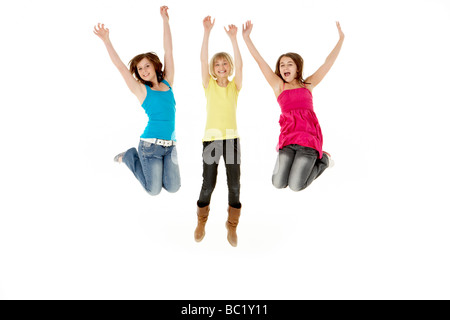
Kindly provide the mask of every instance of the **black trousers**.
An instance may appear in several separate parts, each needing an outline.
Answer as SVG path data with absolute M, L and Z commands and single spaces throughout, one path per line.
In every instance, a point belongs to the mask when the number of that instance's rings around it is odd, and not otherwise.
M 210 204 L 211 197 L 216 185 L 218 168 L 221 156 L 224 158 L 227 176 L 228 192 L 228 204 L 232 207 L 237 208 L 241 208 L 240 197 L 240 142 L 238 138 L 235 139 L 208 141 L 203 142 L 203 181 L 199 199 L 197 204 L 200 208 Z

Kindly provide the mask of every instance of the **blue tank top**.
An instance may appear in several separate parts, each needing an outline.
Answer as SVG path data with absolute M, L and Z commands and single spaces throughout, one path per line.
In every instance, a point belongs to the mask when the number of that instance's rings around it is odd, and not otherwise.
M 167 81 L 161 81 L 169 87 L 169 91 L 158 91 L 152 90 L 149 86 L 145 85 L 147 91 L 147 95 L 142 105 L 148 117 L 148 123 L 141 137 L 142 138 L 154 138 L 166 140 L 172 140 L 176 141 L 175 136 L 175 112 L 176 112 L 174 95 L 171 87 Z

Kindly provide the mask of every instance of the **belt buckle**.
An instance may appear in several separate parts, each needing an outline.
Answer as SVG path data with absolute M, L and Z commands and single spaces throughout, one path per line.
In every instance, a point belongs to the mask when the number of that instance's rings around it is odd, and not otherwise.
M 157 139 L 156 144 L 166 147 L 170 147 L 172 144 L 171 142 L 173 141 L 167 140 Z

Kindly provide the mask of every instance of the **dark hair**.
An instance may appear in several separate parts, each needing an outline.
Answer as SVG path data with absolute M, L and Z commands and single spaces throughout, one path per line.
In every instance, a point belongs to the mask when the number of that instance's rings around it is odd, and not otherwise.
M 299 54 L 290 52 L 288 53 L 282 54 L 278 59 L 276 65 L 275 74 L 278 76 L 285 82 L 281 75 L 280 70 L 280 62 L 283 57 L 288 57 L 292 59 L 296 65 L 297 67 L 297 75 L 295 79 L 298 80 L 301 85 L 305 85 L 305 81 L 303 78 L 303 63 L 304 63 L 302 58 Z
M 148 52 L 148 53 L 139 54 L 129 61 L 129 69 L 136 79 L 142 83 L 152 87 L 153 85 L 150 81 L 146 81 L 141 78 L 137 69 L 137 64 L 143 60 L 145 58 L 146 58 L 153 64 L 157 78 L 158 83 L 162 81 L 164 78 L 165 74 L 166 73 L 162 70 L 163 66 L 159 58 L 156 54 L 152 52 Z

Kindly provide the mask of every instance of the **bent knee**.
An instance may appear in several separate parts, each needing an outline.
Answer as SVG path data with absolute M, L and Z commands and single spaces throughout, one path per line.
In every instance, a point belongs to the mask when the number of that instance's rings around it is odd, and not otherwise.
M 180 189 L 181 185 L 179 183 L 178 185 L 170 186 L 165 188 L 167 192 L 171 193 L 175 193 Z
M 150 188 L 145 188 L 145 189 L 149 195 L 154 196 L 159 195 L 161 191 L 162 187 L 154 187 Z
M 287 187 L 287 182 L 282 180 L 283 179 L 277 179 L 276 177 L 272 177 L 272 183 L 275 188 L 279 189 L 283 189 Z
M 305 182 L 305 184 L 289 184 L 289 187 L 292 191 L 297 192 L 304 190 L 308 186 Z

